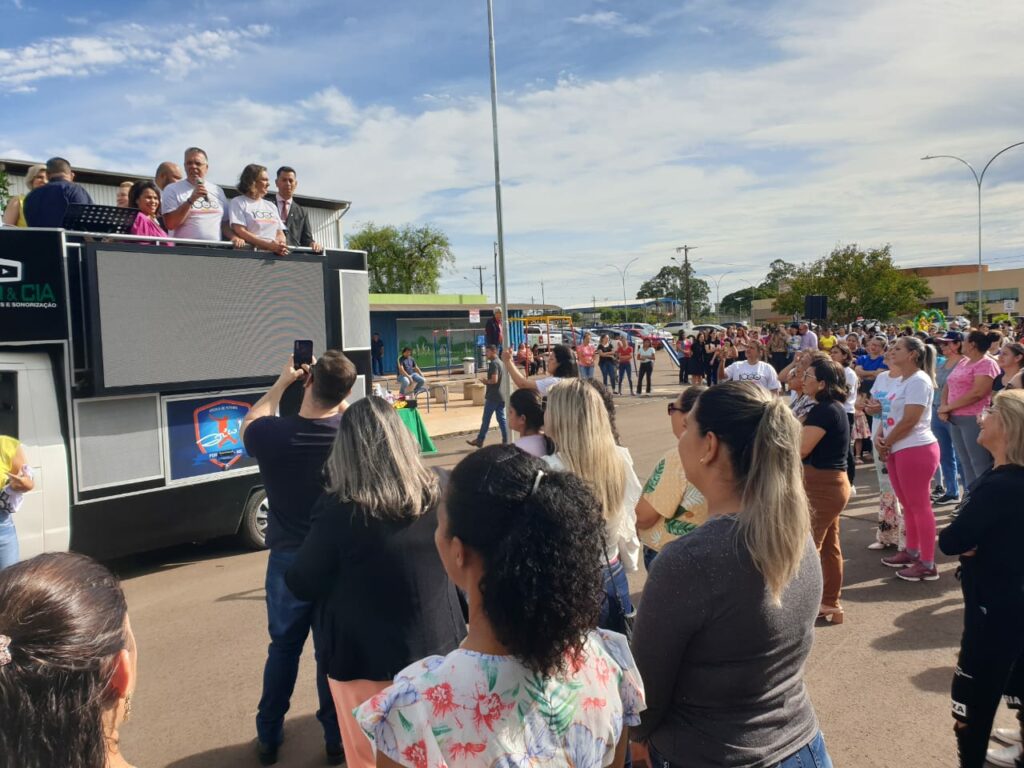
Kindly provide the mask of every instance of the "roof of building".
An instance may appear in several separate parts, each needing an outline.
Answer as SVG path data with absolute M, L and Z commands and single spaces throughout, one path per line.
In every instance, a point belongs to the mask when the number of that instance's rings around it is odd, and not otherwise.
M 563 306 L 563 309 L 568 312 L 583 312 L 588 310 L 603 309 L 614 309 L 626 307 L 632 308 L 649 306 L 655 304 L 669 304 L 673 305 L 680 303 L 679 299 L 672 297 L 632 299 L 625 302 L 619 301 L 607 301 L 597 302 L 595 301 Z
M 152 176 L 131 173 L 83 168 L 72 165 L 77 182 L 116 186 L 125 181 L 152 180 Z M 325 209 L 334 211 L 350 209 L 351 205 L 350 201 L 330 199 L 296 194 L 295 198 L 301 206 Z M 6 169 L 9 174 L 24 175 L 30 166 L 37 164 L 37 161 L 30 161 L 0 158 L 0 166 Z M 218 184 L 229 198 L 240 194 L 236 186 L 228 184 Z M 45 164 L 45 161 L 38 161 L 38 164 Z

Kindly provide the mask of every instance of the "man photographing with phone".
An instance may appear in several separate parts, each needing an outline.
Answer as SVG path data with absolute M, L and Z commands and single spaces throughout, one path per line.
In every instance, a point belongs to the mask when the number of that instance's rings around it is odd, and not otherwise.
M 270 643 L 264 671 L 262 696 L 257 711 L 258 756 L 263 766 L 276 763 L 284 721 L 297 675 L 300 655 L 312 627 L 317 665 L 316 679 L 319 698 L 317 717 L 323 727 L 328 764 L 340 765 L 344 759 L 334 703 L 327 682 L 312 603 L 297 600 L 287 587 L 284 578 L 310 528 L 310 511 L 324 488 L 323 467 L 337 433 L 345 402 L 356 380 L 356 367 L 340 350 L 329 350 L 320 358 L 297 367 L 292 356 L 269 391 L 250 410 L 240 427 L 246 451 L 257 460 L 269 503 L 266 543 L 270 550 L 265 581 Z M 297 416 L 275 416 L 286 389 L 302 381 L 302 402 Z

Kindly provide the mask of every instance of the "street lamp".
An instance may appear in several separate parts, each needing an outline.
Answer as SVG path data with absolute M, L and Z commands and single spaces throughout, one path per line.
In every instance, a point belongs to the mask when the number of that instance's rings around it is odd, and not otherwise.
M 615 265 L 606 265 L 615 269 L 619 272 L 622 283 L 623 303 L 625 316 L 628 321 L 628 313 L 625 284 L 626 274 L 630 266 L 637 261 L 640 257 L 635 257 L 626 264 L 624 268 L 621 268 Z
M 967 166 L 973 175 L 977 185 L 978 203 L 978 320 L 979 326 L 983 321 L 983 281 L 982 258 L 982 185 L 986 171 L 995 159 L 1002 154 L 1012 148 L 1024 145 L 1024 142 L 1017 142 L 1004 148 L 991 157 L 984 167 L 980 175 L 975 170 L 972 165 L 962 158 L 951 155 L 926 155 L 920 159 L 927 160 L 943 158 L 956 160 Z
M 716 320 L 720 319 L 720 282 L 728 275 L 733 273 L 730 271 L 724 273 L 717 279 L 712 278 L 716 288 L 716 295 L 715 314 Z

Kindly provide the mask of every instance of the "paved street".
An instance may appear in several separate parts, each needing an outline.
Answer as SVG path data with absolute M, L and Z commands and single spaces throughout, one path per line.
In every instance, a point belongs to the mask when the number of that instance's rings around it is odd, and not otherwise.
M 267 642 L 262 586 L 267 553 L 243 551 L 218 541 L 151 553 L 112 564 L 123 579 L 140 653 L 138 686 L 133 702 L 133 720 L 123 729 L 123 752 L 137 766 L 187 768 L 256 765 L 253 724 Z M 842 541 L 846 558 L 845 625 L 818 628 L 806 678 L 836 767 L 955 766 L 955 753 L 948 710 L 948 690 L 960 631 L 961 600 L 951 561 L 941 562 L 942 579 L 934 583 L 901 583 L 878 562 L 879 553 L 864 549 L 874 536 L 874 472 L 868 467 L 859 471 L 860 493 L 842 521 Z M 642 480 L 673 441 L 664 408 L 674 391 L 674 372 L 663 367 L 655 376 L 659 391 L 650 398 L 619 398 L 618 424 L 624 444 L 631 449 Z M 307 647 L 278 765 L 285 768 L 323 765 L 322 741 L 316 720 L 311 647 Z M 429 463 L 452 467 L 469 449 L 461 435 L 436 440 L 440 452 Z M 632 582 L 637 593 L 642 589 L 642 573 Z M 1005 709 L 998 724 L 1010 724 Z

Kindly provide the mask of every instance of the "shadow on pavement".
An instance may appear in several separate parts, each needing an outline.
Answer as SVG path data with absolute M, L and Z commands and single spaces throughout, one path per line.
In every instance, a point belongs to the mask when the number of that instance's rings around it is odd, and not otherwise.
M 325 763 L 322 730 L 313 714 L 286 720 L 285 728 L 285 738 L 280 748 L 278 761 L 276 765 L 280 768 L 321 768 Z M 190 756 L 167 764 L 167 768 L 224 768 L 224 766 L 234 766 L 259 765 L 255 737 L 243 743 L 217 748 Z
M 122 580 L 150 575 L 154 573 L 180 568 L 203 561 L 236 555 L 250 553 L 254 551 L 239 544 L 231 537 L 224 537 L 202 542 L 177 545 L 107 561 L 105 565 Z
M 217 598 L 214 602 L 249 601 L 253 601 L 264 602 L 266 598 L 265 588 L 261 586 L 253 589 L 224 595 Z
M 950 691 L 955 665 L 942 666 L 929 669 L 911 677 L 910 680 L 919 690 L 937 693 L 949 693 Z
M 871 647 L 877 650 L 888 651 L 902 651 L 922 649 L 948 649 L 950 654 L 948 660 L 951 665 L 955 660 L 955 648 L 959 647 L 963 620 L 962 611 L 962 601 L 958 596 L 925 605 L 900 615 L 893 622 L 897 631 L 877 638 L 871 642 Z

